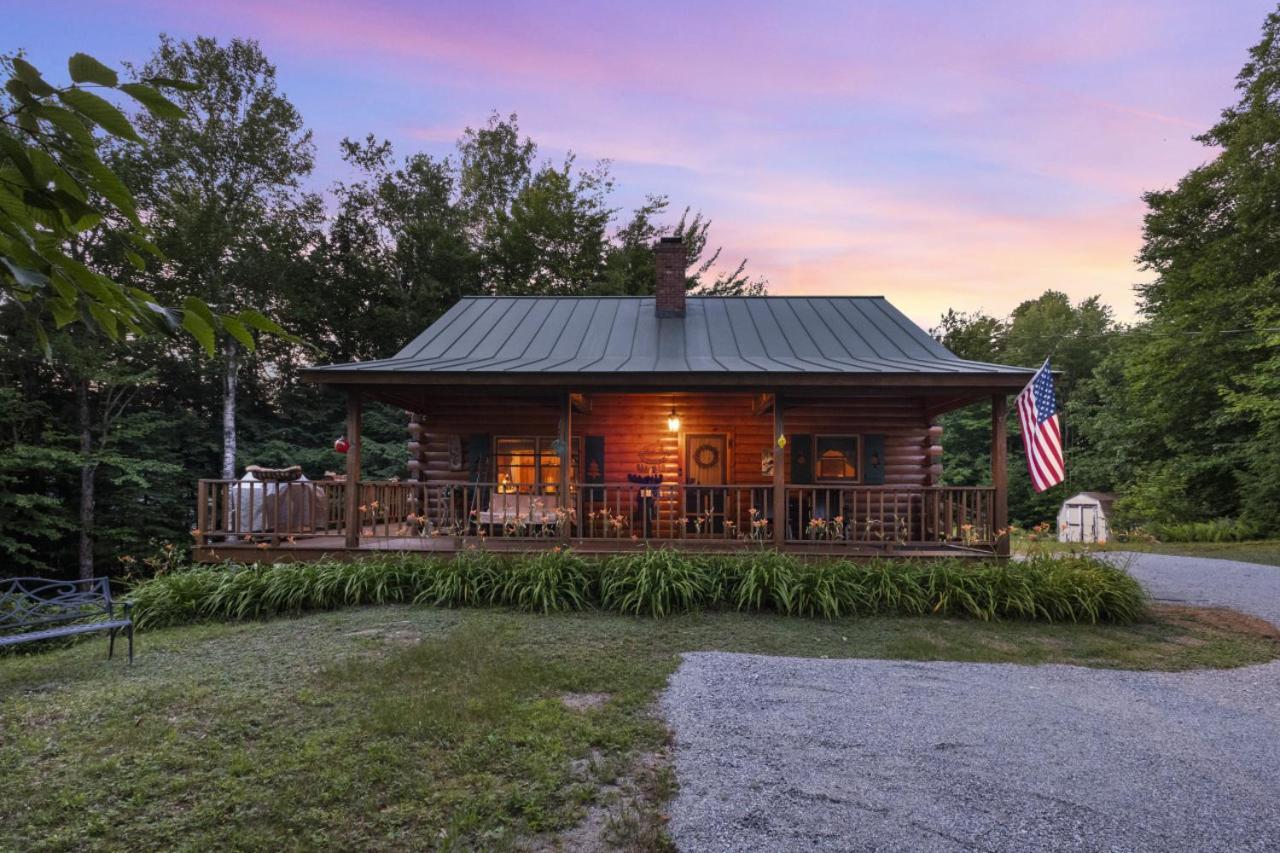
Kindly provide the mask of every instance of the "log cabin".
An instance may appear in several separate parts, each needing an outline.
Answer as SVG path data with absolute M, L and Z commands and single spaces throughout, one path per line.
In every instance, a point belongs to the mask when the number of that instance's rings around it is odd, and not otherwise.
M 685 247 L 679 238 L 664 238 L 655 245 L 657 278 L 653 297 L 466 297 L 391 358 L 311 368 L 303 378 L 347 396 L 346 474 L 319 481 L 296 479 L 201 480 L 197 491 L 197 559 L 302 559 L 375 550 L 527 549 L 552 546 L 607 553 L 657 545 L 718 550 L 765 547 L 821 555 L 1007 556 L 1006 398 L 1027 383 L 1034 370 L 959 359 L 880 296 L 688 296 Z M 940 414 L 986 400 L 991 406 L 991 482 L 983 486 L 944 486 Z M 408 413 L 407 476 L 393 481 L 361 478 L 361 415 L 366 401 L 390 402 Z

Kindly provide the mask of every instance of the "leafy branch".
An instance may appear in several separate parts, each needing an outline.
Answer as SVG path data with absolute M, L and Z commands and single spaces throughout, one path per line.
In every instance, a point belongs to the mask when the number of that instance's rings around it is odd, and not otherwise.
M 48 332 L 78 322 L 111 338 L 186 332 L 212 356 L 218 333 L 222 331 L 252 351 L 255 332 L 296 340 L 261 312 L 215 313 L 204 301 L 188 297 L 180 307 L 164 306 L 143 290 L 125 285 L 73 258 L 67 248 L 80 235 L 99 226 L 115 228 L 130 245 L 125 257 L 136 269 L 144 270 L 148 258 L 163 262 L 164 256 L 151 241 L 130 190 L 103 160 L 98 151 L 105 138 L 136 145 L 142 142 L 126 114 L 97 91 L 122 92 L 159 120 L 181 120 L 186 113 L 163 93 L 167 90 L 194 91 L 194 83 L 157 76 L 121 83 L 117 72 L 87 54 L 77 53 L 67 61 L 71 84 L 60 88 L 48 83 L 37 68 L 20 56 L 7 60 L 12 72 L 5 85 L 8 103 L 0 110 L 0 302 L 21 304 L 46 359 L 52 354 Z

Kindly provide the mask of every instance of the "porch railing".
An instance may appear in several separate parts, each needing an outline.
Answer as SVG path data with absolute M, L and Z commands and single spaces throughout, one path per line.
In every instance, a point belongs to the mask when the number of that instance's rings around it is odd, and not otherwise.
M 357 508 L 360 538 L 386 540 L 431 537 L 667 541 L 713 541 L 769 544 L 776 541 L 772 484 L 719 485 L 608 483 L 574 483 L 563 501 L 559 483 L 540 483 L 360 481 Z M 827 546 L 961 545 L 984 548 L 996 543 L 994 487 L 813 486 L 785 485 L 784 543 L 798 547 Z M 200 480 L 198 486 L 195 533 L 197 544 L 253 543 L 263 547 L 293 544 L 320 537 L 346 536 L 346 482 L 333 480 L 277 483 L 230 480 Z
M 909 544 L 957 544 L 975 547 L 992 547 L 998 537 L 994 525 L 996 496 L 994 487 L 875 487 L 787 486 L 788 505 L 786 541 L 790 543 L 831 542 Z

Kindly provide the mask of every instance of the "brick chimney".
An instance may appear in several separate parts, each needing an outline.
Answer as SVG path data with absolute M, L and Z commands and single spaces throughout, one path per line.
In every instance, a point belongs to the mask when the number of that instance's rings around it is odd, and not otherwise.
M 657 316 L 661 318 L 681 317 L 685 316 L 686 300 L 685 279 L 686 259 L 686 249 L 681 236 L 662 237 L 654 247 L 656 271 L 655 306 Z

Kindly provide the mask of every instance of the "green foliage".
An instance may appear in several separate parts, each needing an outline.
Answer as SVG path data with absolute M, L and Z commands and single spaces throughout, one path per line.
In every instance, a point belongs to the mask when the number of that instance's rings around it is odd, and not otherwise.
M 558 548 L 509 562 L 498 593 L 498 601 L 525 611 L 545 613 L 588 609 L 596 598 L 599 567 L 568 550 Z
M 184 114 L 161 90 L 176 92 L 192 88 L 184 81 L 151 75 L 122 85 L 116 71 L 80 52 L 68 60 L 69 86 L 56 87 L 46 82 L 39 70 L 21 57 L 2 59 L 11 74 L 0 97 L 0 291 L 22 309 L 40 348 L 49 355 L 48 331 L 79 322 L 111 339 L 185 329 L 211 353 L 214 329 L 242 325 L 249 318 L 211 311 L 203 301 L 189 300 L 180 308 L 162 308 L 147 292 L 127 285 L 84 262 L 82 244 L 96 232 L 111 231 L 134 267 L 145 268 L 143 256 L 164 257 L 150 240 L 131 191 L 102 157 L 113 144 L 142 142 L 133 122 L 111 101 L 86 87 L 124 94 L 151 115 L 174 120 Z
M 452 559 L 393 554 L 349 563 L 327 561 L 305 564 L 194 567 L 165 573 L 136 585 L 131 594 L 140 628 L 182 624 L 204 618 L 243 619 L 365 604 L 412 603 L 447 607 L 503 605 L 525 611 L 547 613 L 601 608 L 634 615 L 665 616 L 712 607 L 833 618 L 855 615 L 933 615 L 966 618 L 1128 623 L 1143 617 L 1146 597 L 1137 582 L 1124 571 L 1082 556 L 1041 556 L 1019 562 L 925 561 L 895 560 L 809 562 L 770 551 L 708 556 L 657 549 L 595 561 L 567 550 L 551 550 L 532 554 L 500 556 L 482 551 L 463 552 Z
M 706 562 L 664 547 L 610 558 L 603 565 L 601 580 L 601 601 L 605 608 L 635 615 L 664 616 L 698 609 L 710 601 L 713 586 Z
M 1091 296 L 1073 305 L 1064 293 L 1049 291 L 1016 307 L 1007 321 L 980 313 L 966 314 L 948 311 L 932 334 L 963 359 L 1038 368 L 1048 356 L 1055 371 L 1061 371 L 1055 383 L 1060 406 L 1068 409 L 1065 419 L 1068 482 L 1039 494 L 1034 491 L 1028 474 L 1017 415 L 1009 417 L 1009 512 L 1012 523 L 1028 526 L 1054 517 L 1062 500 L 1073 492 L 1086 489 L 1109 489 L 1113 484 L 1108 476 L 1080 460 L 1082 434 L 1075 426 L 1073 406 L 1090 376 L 1122 338 L 1122 331 L 1113 321 L 1111 309 Z M 990 482 L 990 405 L 986 402 L 942 415 L 944 458 L 943 475 L 947 484 L 974 485 Z
M 1261 538 L 1262 532 L 1257 524 L 1244 520 L 1221 518 L 1210 521 L 1155 523 L 1148 525 L 1147 531 L 1163 542 L 1202 542 L 1213 543 L 1246 541 Z
M 794 583 L 790 590 L 791 607 L 789 612 L 802 616 L 812 617 L 819 616 L 828 619 L 874 612 L 874 603 L 866 584 L 860 582 L 865 576 L 865 571 L 845 563 L 822 560 L 799 564 L 794 571 Z
M 732 572 L 735 580 L 728 603 L 740 610 L 758 610 L 771 609 L 781 613 L 789 613 L 792 607 L 797 560 L 787 555 L 772 551 L 761 551 L 743 559 L 741 570 Z
M 413 603 L 444 607 L 470 607 L 487 605 L 495 602 L 499 597 L 504 576 L 504 566 L 499 558 L 487 551 L 476 549 L 461 552 L 452 559 L 439 562 L 423 563 L 427 570 L 426 582 L 413 599 Z
M 13 574 L 38 574 L 50 568 L 49 551 L 76 528 L 74 511 L 57 498 L 58 491 L 73 487 L 67 477 L 78 461 L 68 435 L 60 429 L 57 420 L 49 417 L 49 408 L 42 404 L 24 404 L 18 388 L 0 386 L 0 549 Z
M 1237 80 L 1238 102 L 1222 111 L 1221 120 L 1199 139 L 1212 149 L 1212 158 L 1183 177 L 1174 188 L 1148 193 L 1140 263 L 1155 276 L 1138 290 L 1146 320 L 1097 371 L 1082 417 L 1090 447 L 1088 464 L 1126 496 L 1120 507 L 1131 522 L 1168 524 L 1240 516 L 1266 533 L 1280 530 L 1280 379 L 1280 308 L 1280 246 L 1274 238 L 1280 219 L 1274 200 L 1280 192 L 1280 165 L 1273 153 L 1280 140 L 1280 119 L 1275 108 L 1275 84 L 1280 71 L 1280 13 L 1272 13 Z
M 311 478 L 342 465 L 331 444 L 343 431 L 343 400 L 297 378 L 311 364 L 390 356 L 463 296 L 492 293 L 643 294 L 653 291 L 652 241 L 678 231 L 689 246 L 688 288 L 693 291 L 760 292 L 764 282 L 721 269 L 706 217 L 688 210 L 672 223 L 666 197 L 653 197 L 619 223 L 607 163 L 546 162 L 513 117 L 497 117 L 461 134 L 454 157 L 412 153 L 401 159 L 374 137 L 341 145 L 354 178 L 328 188 L 327 197 L 304 186 L 316 158 L 311 132 L 278 83 L 275 68 L 256 41 L 161 38 L 151 57 L 118 73 L 83 55 L 72 59 L 69 104 L 22 57 L 3 62 L 15 78 L 0 104 L 14 110 L 0 129 L 0 171 L 19 159 L 22 187 L 44 176 L 50 204 L 64 205 L 57 274 L 30 264 L 0 267 L 0 284 L 32 294 L 28 302 L 0 300 L 0 381 L 18 394 L 4 407 L 43 413 L 50 427 L 30 417 L 0 437 L 9 454 L 0 475 L 15 490 L 0 497 L 0 556 L 43 573 L 68 574 L 76 567 L 79 488 L 77 464 L 94 469 L 96 572 L 107 573 L 167 541 L 186 547 L 196 478 L 246 464 L 301 465 Z M 405 412 L 372 402 L 365 412 L 364 472 L 371 479 L 406 476 Z M 161 335 L 136 339 L 127 323 L 102 312 L 113 288 L 125 297 L 174 307 L 138 318 L 181 332 L 182 346 Z M 124 366 L 146 380 L 108 429 L 101 420 Z M 76 388 L 88 382 L 94 452 L 78 456 L 77 422 Z M 222 406 L 228 379 L 235 379 L 236 458 L 223 460 Z M 46 229 L 47 208 L 13 207 L 0 191 L 0 213 Z M 51 330 L 60 327 L 79 354 L 70 358 Z M 42 351 L 58 357 L 51 369 L 28 357 Z M 294 338 L 265 314 L 286 320 Z M 52 167 L 37 143 L 50 144 Z

